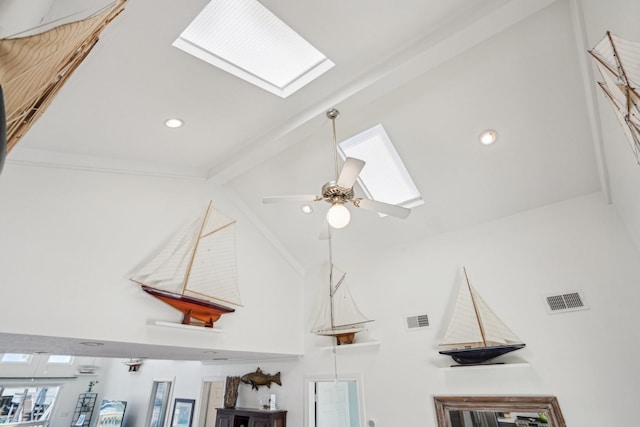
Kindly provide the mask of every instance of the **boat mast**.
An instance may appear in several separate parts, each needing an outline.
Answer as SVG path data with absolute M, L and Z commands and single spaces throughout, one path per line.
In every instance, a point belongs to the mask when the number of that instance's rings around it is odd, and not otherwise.
M 191 256 L 185 277 L 183 284 L 182 290 L 182 294 L 184 294 L 189 279 L 193 264 L 200 240 L 204 227 L 208 219 L 209 213 L 213 202 L 210 201 L 206 211 L 198 233 L 198 236 L 195 243 Z
M 473 305 L 476 317 L 481 334 L 482 339 L 484 347 L 487 347 L 486 338 L 483 325 L 480 317 L 474 296 L 468 277 L 465 266 L 463 268 L 468 288 Z

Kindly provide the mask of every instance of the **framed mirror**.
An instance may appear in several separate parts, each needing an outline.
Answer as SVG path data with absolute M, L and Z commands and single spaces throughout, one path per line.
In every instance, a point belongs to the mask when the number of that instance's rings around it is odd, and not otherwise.
M 475 427 L 479 426 L 488 427 L 566 427 L 557 398 L 553 396 L 519 396 L 515 397 L 499 396 L 434 396 L 438 427 Z
M 356 427 L 363 427 L 365 418 L 362 394 L 362 385 L 360 379 L 356 376 L 342 376 L 337 380 L 329 376 L 323 377 L 306 378 L 305 391 L 305 427 L 331 427 L 335 426 Z

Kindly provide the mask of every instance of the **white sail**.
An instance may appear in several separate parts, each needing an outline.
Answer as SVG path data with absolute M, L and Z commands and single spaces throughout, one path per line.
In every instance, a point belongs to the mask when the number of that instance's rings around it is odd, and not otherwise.
M 459 290 L 454 310 L 448 327 L 441 345 L 455 346 L 459 347 L 470 346 L 483 346 L 483 340 L 482 333 L 475 310 L 471 292 L 467 286 L 463 285 Z
M 346 274 L 338 269 L 334 265 L 331 276 L 331 284 L 330 293 L 325 300 L 315 323 L 312 328 L 312 332 L 321 335 L 334 335 L 338 333 L 343 333 L 356 332 L 364 330 L 363 324 L 372 321 L 365 316 L 358 308 L 350 292 L 345 280 Z
M 197 236 L 200 221 L 196 220 L 178 233 L 162 247 L 159 253 L 142 266 L 136 274 L 131 277 L 131 280 L 137 283 L 168 291 L 174 293 L 181 293 L 190 259 Z
M 637 160 L 640 164 L 640 43 L 622 39 L 608 32 L 604 38 L 590 51 L 603 79 L 599 84 L 613 108 Z
M 498 317 L 489 307 L 472 286 L 471 291 L 477 307 L 480 320 L 483 328 L 485 340 L 487 346 L 503 345 L 520 343 L 522 342 Z
M 468 281 L 460 287 L 454 311 L 443 340 L 440 345 L 456 348 L 474 348 L 494 346 L 523 343 L 496 315 L 471 285 Z
M 240 296 L 237 284 L 237 272 L 235 242 L 235 221 L 231 219 L 214 209 L 211 208 L 200 233 L 191 268 L 185 285 L 184 294 L 193 297 L 200 298 L 204 296 L 228 303 L 240 305 Z
M 195 221 L 170 240 L 166 246 L 131 278 L 134 282 L 157 289 L 208 301 L 237 305 L 241 305 L 238 285 L 235 244 L 235 221 L 227 217 L 212 207 L 211 202 L 203 220 Z

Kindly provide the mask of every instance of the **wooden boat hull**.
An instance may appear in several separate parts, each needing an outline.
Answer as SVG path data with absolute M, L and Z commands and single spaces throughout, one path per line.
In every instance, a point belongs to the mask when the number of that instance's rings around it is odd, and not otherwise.
M 443 350 L 439 351 L 440 354 L 448 355 L 452 357 L 453 360 L 460 364 L 464 365 L 477 364 L 485 362 L 499 356 L 525 347 L 525 344 L 515 344 L 511 345 L 495 346 L 463 349 Z
M 158 299 L 170 305 L 184 314 L 182 324 L 205 326 L 206 327 L 213 327 L 213 324 L 224 314 L 230 313 L 235 311 L 235 309 L 195 298 L 161 290 L 144 285 L 141 286 L 143 290 Z
M 350 344 L 354 343 L 356 333 L 363 331 L 365 329 L 362 327 L 354 327 L 350 328 L 338 329 L 332 330 L 316 331 L 315 333 L 318 335 L 328 336 L 332 336 L 336 338 L 337 345 Z

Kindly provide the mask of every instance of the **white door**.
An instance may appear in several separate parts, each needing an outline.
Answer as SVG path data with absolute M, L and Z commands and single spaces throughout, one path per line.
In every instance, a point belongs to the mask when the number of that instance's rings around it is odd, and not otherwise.
M 217 413 L 216 408 L 222 407 L 224 403 L 224 389 L 225 385 L 224 381 L 205 381 L 203 387 L 201 413 L 200 427 L 215 427 Z
M 316 427 L 350 427 L 350 407 L 349 402 L 348 383 L 341 381 L 336 382 L 332 381 L 318 381 L 316 384 L 316 418 L 317 422 Z

